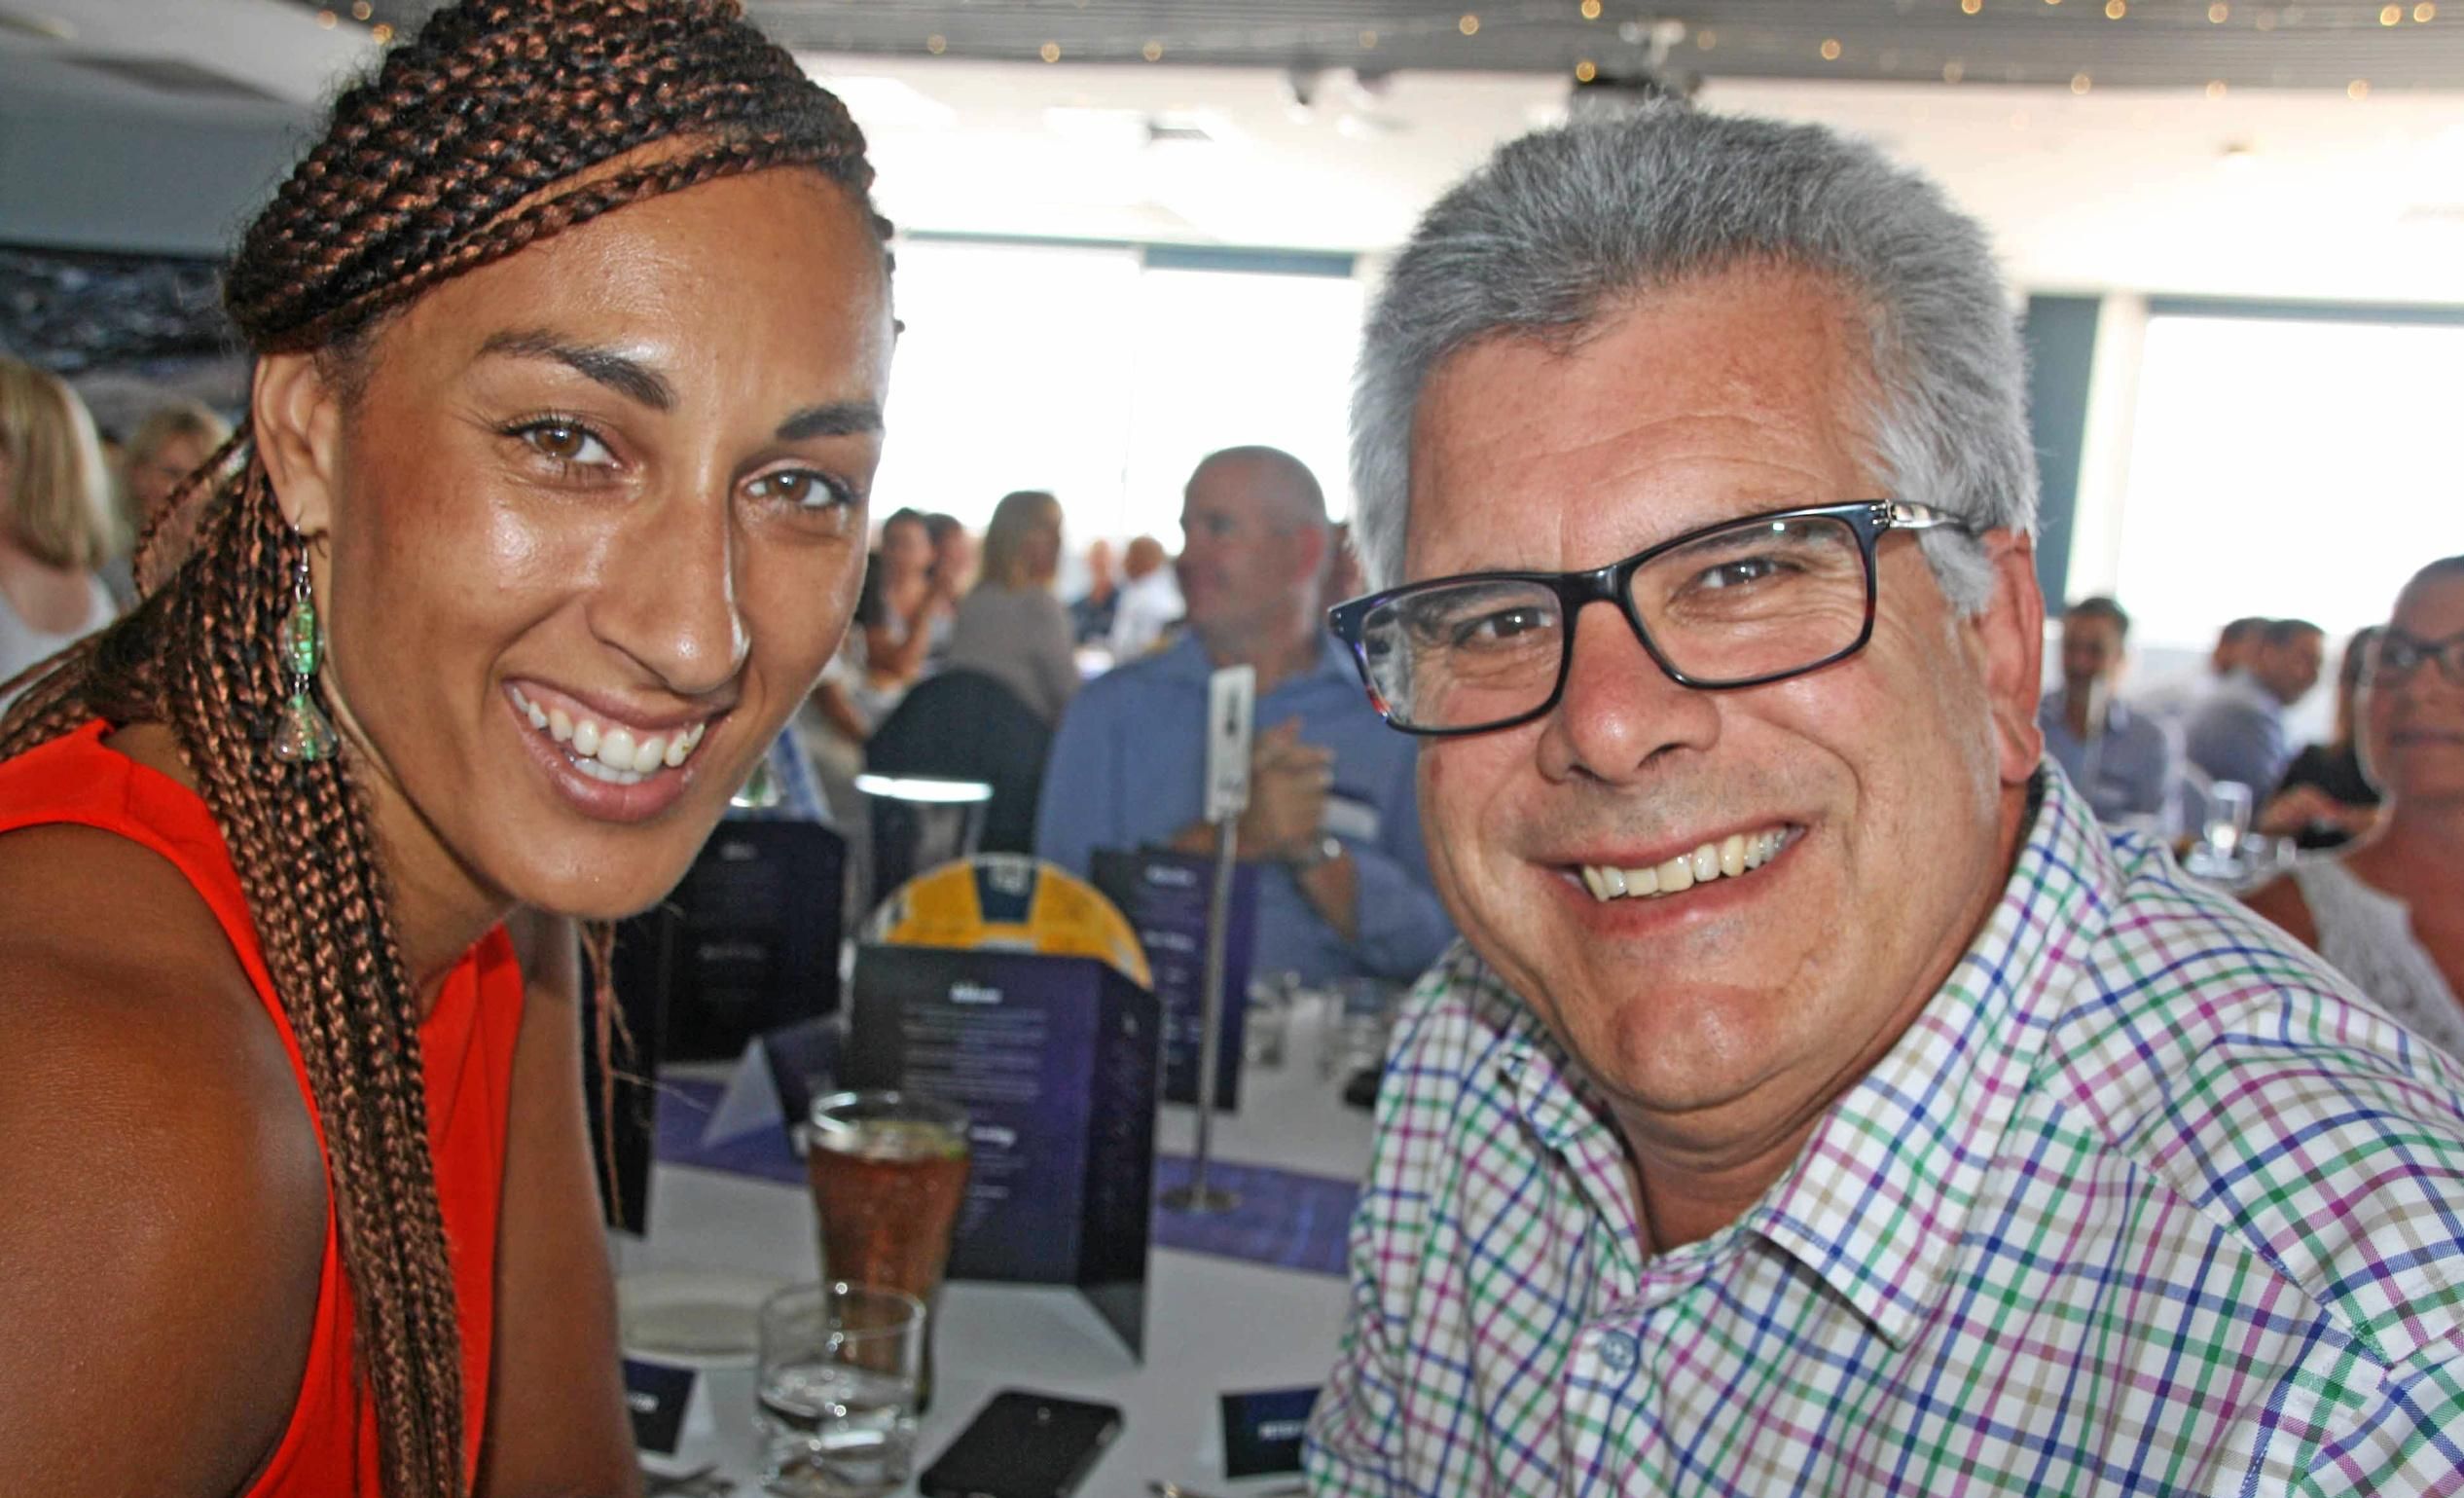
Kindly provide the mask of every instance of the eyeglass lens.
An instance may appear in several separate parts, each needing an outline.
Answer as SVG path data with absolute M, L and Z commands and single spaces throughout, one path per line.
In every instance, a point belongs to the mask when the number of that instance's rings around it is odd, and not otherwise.
M 1796 516 L 1750 522 L 1718 530 L 1649 558 L 1628 577 L 1624 598 L 1666 667 L 1694 685 L 1736 684 L 1806 669 L 1852 647 L 1866 626 L 1868 556 L 1853 524 L 1834 516 Z M 1474 578 L 1406 593 L 1372 610 L 1359 628 L 1371 677 L 1394 718 L 1407 727 L 1468 728 L 1501 723 L 1537 711 L 1556 693 L 1567 659 L 1565 607 L 1553 583 L 1501 578 Z

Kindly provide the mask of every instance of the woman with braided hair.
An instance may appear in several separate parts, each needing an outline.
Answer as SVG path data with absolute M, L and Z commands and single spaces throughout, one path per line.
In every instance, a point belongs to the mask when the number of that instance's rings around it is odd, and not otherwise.
M 196 537 L 176 566 L 141 558 L 150 594 L 129 619 L 38 671 L 0 731 L 0 1494 L 597 1495 L 636 1489 L 580 1095 L 577 959 L 568 925 L 525 974 L 503 925 L 518 908 L 600 923 L 649 905 L 671 886 L 837 645 L 856 595 L 892 334 L 885 224 L 871 211 L 862 138 L 841 106 L 720 0 L 462 0 L 337 100 L 330 126 L 243 237 L 226 285 L 230 312 L 258 356 L 247 424 L 172 503 Z

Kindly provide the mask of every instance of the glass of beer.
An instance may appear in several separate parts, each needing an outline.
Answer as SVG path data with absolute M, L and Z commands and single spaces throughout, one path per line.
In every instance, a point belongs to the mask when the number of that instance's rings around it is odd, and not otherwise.
M 962 1109 L 908 1091 L 869 1090 L 831 1094 L 815 1101 L 810 1113 L 806 1163 L 819 1224 L 824 1277 L 899 1290 L 924 1302 L 927 1308 L 924 1370 L 918 1396 L 918 1409 L 929 1399 L 931 1312 L 941 1283 L 969 1171 L 968 1119 Z

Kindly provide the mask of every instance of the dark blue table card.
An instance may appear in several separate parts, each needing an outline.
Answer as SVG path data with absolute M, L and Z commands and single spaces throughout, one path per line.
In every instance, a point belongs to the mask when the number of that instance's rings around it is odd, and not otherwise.
M 1094 855 L 1091 883 L 1125 913 L 1147 955 L 1164 1019 L 1164 1101 L 1194 1105 L 1197 1101 L 1202 1036 L 1203 989 L 1213 860 L 1206 857 L 1146 848 L 1136 852 L 1098 850 Z M 1229 906 L 1223 1010 L 1220 1017 L 1216 1104 L 1219 1112 L 1237 1112 L 1248 995 L 1255 939 L 1258 870 L 1251 864 L 1235 868 Z
M 1226 1476 L 1235 1479 L 1300 1471 L 1302 1444 L 1308 1419 L 1319 1393 L 1315 1386 L 1220 1395 Z
M 948 1267 L 949 1278 L 1075 1285 L 1135 1354 L 1142 1353 L 1160 1027 L 1155 996 L 1100 960 L 1028 953 L 867 945 L 858 950 L 843 1086 L 905 1086 L 959 1104 L 970 1114 L 971 1175 Z

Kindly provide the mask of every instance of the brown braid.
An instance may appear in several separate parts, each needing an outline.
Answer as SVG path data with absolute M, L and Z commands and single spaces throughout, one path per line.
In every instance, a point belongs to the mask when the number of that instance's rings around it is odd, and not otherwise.
M 0 728 L 0 757 L 16 755 L 93 719 L 166 724 L 226 837 L 271 972 L 297 1036 L 326 1138 L 331 1187 L 358 1331 L 357 1363 L 378 1406 L 383 1487 L 390 1498 L 456 1498 L 463 1492 L 464 1407 L 456 1310 L 430 1156 L 418 1035 L 420 998 L 401 957 L 371 816 L 344 758 L 284 765 L 270 753 L 286 689 L 278 643 L 304 541 L 287 525 L 245 425 L 156 520 L 140 549 L 140 576 L 167 575 L 121 624 L 38 668 Z M 245 235 L 225 285 L 230 314 L 256 352 L 318 350 L 330 357 L 345 390 L 376 327 L 434 285 L 622 206 L 711 179 L 785 165 L 813 168 L 847 189 L 886 242 L 889 227 L 871 211 L 863 138 L 842 106 L 741 18 L 736 0 L 467 0 L 438 13 L 370 79 L 339 95 L 328 128 Z M 642 164 L 594 171 L 627 153 L 667 140 L 677 148 Z M 193 521 L 195 541 L 185 558 L 153 555 Z

